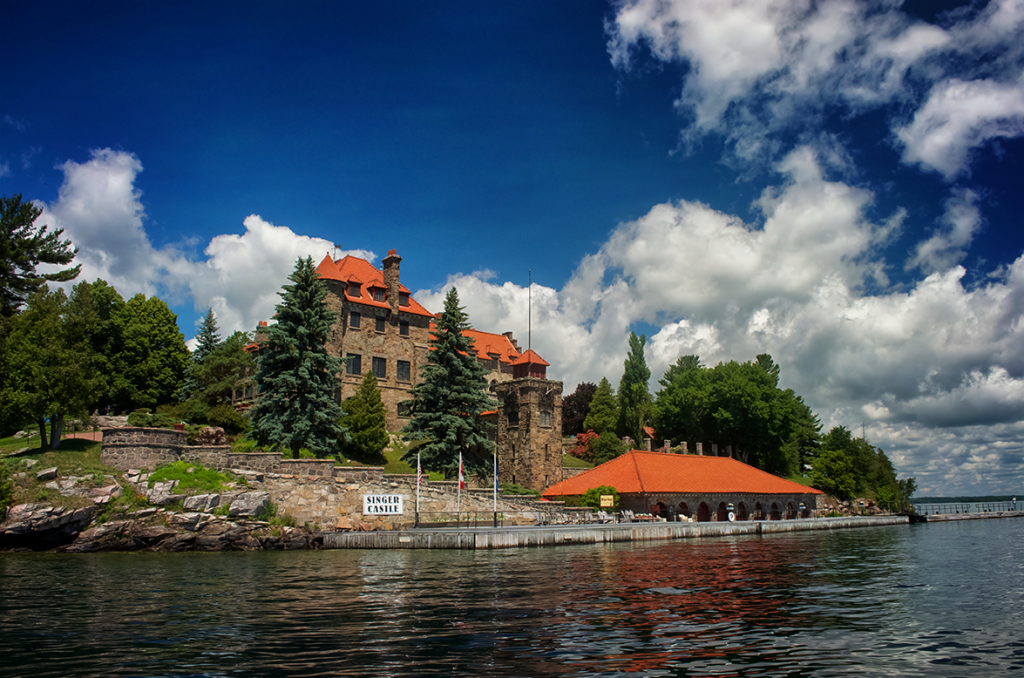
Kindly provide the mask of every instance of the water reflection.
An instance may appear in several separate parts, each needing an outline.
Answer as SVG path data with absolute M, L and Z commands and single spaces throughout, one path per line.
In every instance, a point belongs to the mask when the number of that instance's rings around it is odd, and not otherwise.
M 1015 521 L 979 521 L 974 523 L 684 541 L 636 546 L 606 545 L 491 552 L 392 551 L 231 554 L 0 555 L 0 674 L 14 676 L 168 675 L 241 676 L 355 675 L 636 676 L 923 675 L 999 674 L 1021 666 L 1022 561 L 1018 548 L 1022 530 Z

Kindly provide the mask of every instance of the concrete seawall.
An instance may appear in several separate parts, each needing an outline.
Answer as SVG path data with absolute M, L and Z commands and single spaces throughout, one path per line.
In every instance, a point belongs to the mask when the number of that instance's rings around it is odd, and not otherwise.
M 824 518 L 798 520 L 690 523 L 634 523 L 603 525 L 580 525 L 502 528 L 462 528 L 421 529 L 397 532 L 337 532 L 324 534 L 324 549 L 494 549 L 620 542 L 636 542 L 806 531 L 909 524 L 907 516 L 872 516 L 868 517 Z

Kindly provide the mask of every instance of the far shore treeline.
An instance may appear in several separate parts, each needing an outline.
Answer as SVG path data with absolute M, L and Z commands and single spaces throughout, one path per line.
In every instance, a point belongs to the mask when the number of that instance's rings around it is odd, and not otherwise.
M 340 359 L 327 355 L 324 343 L 335 317 L 324 304 L 325 288 L 310 258 L 300 259 L 281 292 L 274 323 L 260 338 L 242 331 L 221 339 L 212 309 L 206 315 L 197 334 L 197 350 L 189 352 L 174 314 L 162 299 L 138 294 L 126 300 L 104 280 L 76 283 L 69 294 L 46 283 L 73 281 L 80 269 L 70 266 L 76 253 L 69 240 L 34 224 L 40 210 L 17 196 L 0 201 L 0 437 L 29 426 L 39 429 L 41 448 L 60 446 L 64 420 L 99 413 L 131 413 L 129 423 L 148 426 L 218 425 L 237 437 L 239 447 L 279 450 L 290 456 L 379 459 L 390 438 L 384 430 L 384 410 L 375 380 L 368 378 L 358 394 L 337 406 L 335 391 Z M 577 439 L 568 452 L 583 463 L 603 463 L 650 439 L 654 448 L 695 451 L 699 442 L 707 455 L 715 447 L 755 467 L 819 489 L 842 501 L 864 497 L 892 510 L 906 510 L 917 486 L 913 478 L 900 479 L 886 453 L 839 425 L 822 434 L 820 421 L 797 392 L 779 387 L 781 368 L 769 354 L 705 366 L 697 355 L 681 355 L 658 380 L 659 391 L 650 393 L 651 374 L 645 359 L 646 336 L 630 333 L 622 377 L 616 390 L 607 379 L 579 384 L 563 401 L 563 436 Z M 452 289 L 431 342 L 432 350 L 411 398 L 412 421 L 405 432 L 428 445 L 424 468 L 451 476 L 461 454 L 487 474 L 490 462 L 487 426 L 479 412 L 493 405 L 459 329 L 472 327 Z M 457 392 L 459 405 L 443 413 L 431 404 Z M 232 398 L 241 392 L 256 405 L 246 414 L 235 409 Z M 37 264 L 66 266 L 54 273 L 37 274 Z

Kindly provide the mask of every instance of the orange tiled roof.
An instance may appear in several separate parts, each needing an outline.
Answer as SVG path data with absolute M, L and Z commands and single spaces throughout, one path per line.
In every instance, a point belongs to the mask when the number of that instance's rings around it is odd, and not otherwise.
M 619 457 L 550 487 L 543 492 L 544 497 L 570 496 L 581 495 L 590 489 L 604 485 L 615 487 L 619 493 L 686 493 L 777 494 L 824 494 L 819 490 L 798 484 L 757 469 L 732 458 L 662 453 L 634 450 Z
M 346 293 L 346 298 L 350 301 L 380 308 L 391 308 L 387 301 L 375 301 L 369 291 L 372 287 L 385 288 L 383 273 L 366 260 L 349 255 L 336 261 L 327 254 L 318 266 L 317 271 L 323 279 L 342 281 L 350 286 Z M 410 290 L 400 283 L 399 291 L 410 295 L 408 306 L 399 306 L 400 311 L 418 315 L 431 316 L 433 315 L 411 297 Z M 353 293 L 357 288 L 359 292 L 359 297 Z
M 513 365 L 528 364 L 534 364 L 544 366 L 550 366 L 550 363 L 547 362 L 531 349 L 529 349 L 511 364 Z
M 519 353 L 506 335 L 484 332 L 473 329 L 466 329 L 461 334 L 473 340 L 477 358 L 484 360 L 492 359 L 490 354 L 497 354 L 499 361 L 510 365 L 515 359 L 519 357 Z M 436 331 L 436 323 L 431 320 L 430 329 L 432 333 Z

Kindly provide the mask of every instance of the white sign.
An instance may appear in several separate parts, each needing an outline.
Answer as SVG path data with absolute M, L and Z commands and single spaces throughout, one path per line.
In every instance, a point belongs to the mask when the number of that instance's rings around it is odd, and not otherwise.
M 402 495 L 363 495 L 363 515 L 400 515 L 404 514 L 404 503 Z

